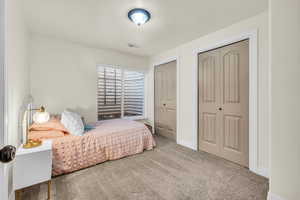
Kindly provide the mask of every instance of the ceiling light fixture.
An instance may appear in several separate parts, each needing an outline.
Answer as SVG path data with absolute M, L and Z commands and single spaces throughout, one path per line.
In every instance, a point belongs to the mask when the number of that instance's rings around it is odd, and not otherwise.
M 139 26 L 145 23 L 150 20 L 151 16 L 151 15 L 147 10 L 140 8 L 135 8 L 131 10 L 128 13 L 128 17 L 131 21 Z

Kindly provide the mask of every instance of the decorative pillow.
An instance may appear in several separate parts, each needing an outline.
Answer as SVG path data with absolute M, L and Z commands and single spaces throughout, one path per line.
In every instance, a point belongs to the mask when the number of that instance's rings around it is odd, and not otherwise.
M 64 126 L 69 132 L 72 135 L 77 136 L 81 136 L 84 132 L 84 126 L 80 115 L 74 112 L 73 112 L 66 110 L 62 113 L 61 118 L 61 122 Z
M 50 114 L 50 118 L 58 119 L 60 122 L 61 118 L 61 114 Z
M 29 131 L 41 131 L 58 130 L 64 132 L 68 132 L 62 124 L 57 118 L 51 117 L 49 121 L 44 123 L 34 123 L 29 127 Z
M 84 131 L 87 132 L 94 129 L 94 126 L 87 124 L 84 126 Z

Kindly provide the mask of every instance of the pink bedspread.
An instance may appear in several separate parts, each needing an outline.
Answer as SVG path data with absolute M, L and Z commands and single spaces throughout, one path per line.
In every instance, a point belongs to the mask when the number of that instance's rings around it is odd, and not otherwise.
M 70 135 L 53 139 L 53 168 L 52 173 L 54 176 L 75 171 L 84 168 L 109 160 L 113 160 L 143 152 L 143 150 L 151 150 L 155 146 L 155 142 L 150 131 L 146 128 L 144 124 L 138 122 L 126 120 L 108 120 L 95 123 L 96 128 L 86 133 L 82 136 L 74 136 Z

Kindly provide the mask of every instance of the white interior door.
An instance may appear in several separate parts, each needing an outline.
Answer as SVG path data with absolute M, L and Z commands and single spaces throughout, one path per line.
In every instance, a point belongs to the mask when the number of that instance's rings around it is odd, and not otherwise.
M 167 137 L 173 140 L 176 140 L 176 61 L 175 61 L 164 64 L 155 67 L 155 130 L 157 134 Z
M 249 97 L 249 41 L 245 40 L 220 48 L 199 54 L 198 58 L 199 70 L 199 145 L 199 149 L 219 156 L 244 166 L 248 167 L 249 153 L 248 151 L 249 147 L 248 119 Z
M 4 148 L 5 142 L 5 111 L 5 60 L 5 52 L 4 54 L 5 48 L 5 0 L 0 0 L 0 149 Z M 0 162 L 0 199 L 3 200 L 7 200 L 8 198 L 8 180 L 6 174 L 5 166 L 4 164 Z

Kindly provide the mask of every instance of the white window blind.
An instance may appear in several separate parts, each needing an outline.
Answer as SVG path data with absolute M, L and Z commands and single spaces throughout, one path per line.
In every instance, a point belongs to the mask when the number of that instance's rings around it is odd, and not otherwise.
M 144 102 L 144 74 L 139 72 L 124 70 L 112 67 L 104 67 L 100 66 L 98 69 L 98 94 L 97 98 L 98 106 L 98 120 L 101 120 L 128 117 L 136 117 L 143 116 Z

